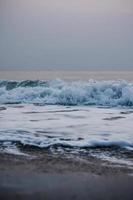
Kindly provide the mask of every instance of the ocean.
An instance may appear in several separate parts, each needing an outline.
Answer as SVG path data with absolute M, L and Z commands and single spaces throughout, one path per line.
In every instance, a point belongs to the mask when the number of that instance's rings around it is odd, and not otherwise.
M 51 153 L 55 154 L 80 155 L 96 157 L 105 160 L 121 165 L 125 165 L 129 167 L 133 167 L 133 87 L 132 72 L 86 72 L 74 72 L 68 71 L 66 72 L 38 72 L 36 79 L 35 77 L 35 73 L 13 72 L 15 73 L 4 72 L 0 72 L 0 151 L 4 153 L 28 156 L 28 152 L 27 149 L 43 151 L 47 150 Z

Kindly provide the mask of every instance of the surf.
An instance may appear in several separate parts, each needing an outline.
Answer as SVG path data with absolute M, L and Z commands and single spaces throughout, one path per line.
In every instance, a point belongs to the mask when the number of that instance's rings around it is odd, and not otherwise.
M 45 105 L 84 105 L 88 106 L 92 105 L 101 106 L 120 106 L 133 107 L 133 84 L 123 80 L 117 81 L 97 81 L 93 80 L 85 81 L 75 81 L 69 82 L 61 80 L 45 81 L 34 81 L 30 80 L 24 81 L 12 81 L 0 80 L 0 104 L 11 104 L 16 103 L 20 104 L 22 103 L 31 104 L 35 103 Z

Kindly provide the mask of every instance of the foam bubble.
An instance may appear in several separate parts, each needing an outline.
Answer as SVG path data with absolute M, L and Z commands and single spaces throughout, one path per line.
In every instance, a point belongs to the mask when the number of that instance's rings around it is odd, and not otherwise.
M 0 81 L 0 104 L 11 103 L 38 103 L 52 105 L 85 105 L 118 106 L 133 106 L 133 84 L 125 81 L 95 81 L 91 80 L 82 82 L 84 81 L 67 82 L 60 80 L 53 81 L 46 82 L 42 81 L 18 81 L 20 82 L 12 81 Z

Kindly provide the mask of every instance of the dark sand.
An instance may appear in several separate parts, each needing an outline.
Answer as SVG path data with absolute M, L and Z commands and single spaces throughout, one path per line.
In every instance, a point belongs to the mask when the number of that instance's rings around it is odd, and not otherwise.
M 32 156 L 34 157 L 16 156 L 10 155 L 3 153 L 0 154 L 0 200 L 9 199 L 17 200 L 22 199 L 26 200 L 27 199 L 48 200 L 46 199 L 61 200 L 100 200 L 133 200 L 133 178 L 131 174 L 133 170 L 123 166 L 119 167 L 92 157 L 88 158 L 74 156 L 56 155 L 51 154 L 47 152 L 43 152 L 35 157 L 36 155 L 33 151 Z

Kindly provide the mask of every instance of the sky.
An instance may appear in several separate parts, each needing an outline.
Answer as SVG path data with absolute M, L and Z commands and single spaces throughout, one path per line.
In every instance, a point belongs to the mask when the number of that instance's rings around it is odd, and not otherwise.
M 30 69 L 34 70 L 39 69 L 73 69 L 110 70 L 115 69 L 126 70 L 128 69 L 133 70 L 133 0 L 0 0 L 0 70 L 7 70 L 18 69 L 16 70 Z

